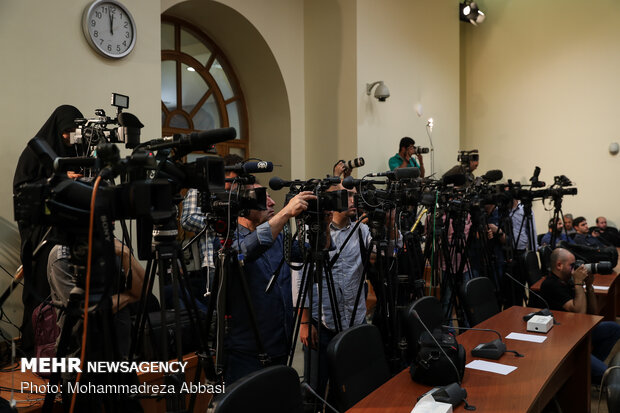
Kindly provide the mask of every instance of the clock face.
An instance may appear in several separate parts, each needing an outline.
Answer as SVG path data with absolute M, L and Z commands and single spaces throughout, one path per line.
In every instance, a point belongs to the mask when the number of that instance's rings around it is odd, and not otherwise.
M 136 39 L 136 27 L 132 16 L 122 4 L 113 0 L 95 0 L 85 11 L 83 21 L 83 27 L 84 33 L 91 46 L 99 53 L 106 57 L 113 58 L 121 58 L 129 54 L 134 47 Z

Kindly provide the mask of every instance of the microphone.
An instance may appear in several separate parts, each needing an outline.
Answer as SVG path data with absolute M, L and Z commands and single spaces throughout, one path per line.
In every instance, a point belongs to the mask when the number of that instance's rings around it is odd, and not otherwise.
M 409 167 L 405 168 L 398 168 L 392 171 L 388 171 L 379 173 L 372 173 L 367 176 L 374 177 L 380 177 L 384 176 L 391 180 L 396 179 L 417 178 L 420 176 L 420 172 L 419 168 L 415 167 Z
M 324 399 L 318 395 L 315 391 L 308 383 L 304 381 L 304 382 L 301 383 L 301 387 L 306 390 L 310 392 L 313 395 L 326 406 L 334 412 L 339 413 L 339 411 L 332 406 Z
M 453 174 L 446 176 L 442 177 L 441 181 L 440 181 L 442 185 L 446 186 L 452 184 L 456 186 L 460 186 L 465 184 L 466 182 L 466 176 L 463 174 Z
M 525 356 L 513 350 L 507 350 L 505 344 L 502 340 L 501 334 L 496 330 L 490 329 L 459 327 L 461 326 L 455 328 L 459 330 L 468 330 L 488 332 L 492 332 L 498 335 L 499 338 L 487 343 L 482 343 L 473 348 L 471 351 L 472 356 L 477 357 L 487 358 L 495 360 L 499 359 L 505 352 L 513 352 L 518 357 L 523 357 Z M 442 325 L 442 329 L 451 329 L 454 327 Z
M 177 152 L 184 154 L 199 150 L 205 151 L 210 149 L 217 143 L 228 141 L 236 138 L 236 129 L 232 128 L 222 128 L 199 132 L 195 132 L 188 134 L 176 134 L 172 137 L 168 137 L 164 138 L 165 142 L 161 143 L 150 143 L 145 146 L 150 150 L 157 150 L 171 148 L 177 148 Z
M 357 187 L 361 184 L 363 183 L 368 184 L 385 184 L 385 181 L 371 180 L 360 179 L 356 179 L 351 176 L 347 176 L 349 177 L 344 178 L 342 182 L 343 187 L 347 189 L 353 189 Z
M 507 271 L 503 273 L 510 278 L 514 282 L 526 289 L 532 294 L 543 301 L 546 307 L 537 312 L 531 313 L 523 317 L 524 321 L 527 321 L 535 315 L 550 316 L 554 319 L 554 324 L 557 324 L 554 317 L 549 308 L 550 307 L 547 301 L 541 296 L 509 274 Z
M 462 400 L 465 404 L 465 410 L 475 410 L 475 407 L 471 406 L 467 403 L 467 393 L 465 389 L 461 387 L 462 379 L 456 366 L 450 357 L 446 353 L 442 347 L 437 341 L 426 325 L 422 320 L 417 311 L 413 308 L 412 312 L 415 317 L 420 323 L 433 340 L 437 347 L 450 363 L 454 369 L 457 379 L 457 383 L 453 383 L 448 385 L 439 387 L 436 389 L 445 396 L 445 401 L 451 403 L 455 408 Z M 435 397 L 433 397 L 437 401 L 443 401 Z
M 500 170 L 488 170 L 482 177 L 482 179 L 488 182 L 495 182 L 501 180 L 503 177 L 503 172 Z
M 269 181 L 269 187 L 273 190 L 279 190 L 283 188 L 284 187 L 289 187 L 294 183 L 298 181 L 288 181 L 281 179 L 283 178 L 276 177 L 272 177 Z
M 255 173 L 269 172 L 273 172 L 273 163 L 266 161 L 249 161 L 251 162 L 240 163 L 233 165 L 225 166 L 225 171 L 230 172 L 234 172 L 238 175 L 243 175 Z

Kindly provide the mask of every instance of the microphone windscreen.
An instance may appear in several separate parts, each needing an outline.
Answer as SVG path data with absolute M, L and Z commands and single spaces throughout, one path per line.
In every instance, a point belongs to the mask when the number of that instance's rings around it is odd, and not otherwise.
M 343 187 L 346 189 L 352 189 L 355 187 L 356 183 L 357 180 L 352 177 L 353 176 L 349 176 L 345 178 L 344 178 L 342 182 Z
M 396 179 L 417 178 L 420 176 L 420 172 L 419 168 L 415 167 L 409 167 L 405 168 L 399 168 L 394 170 L 395 175 Z
M 285 186 L 285 181 L 282 179 L 278 177 L 272 177 L 269 181 L 269 187 L 273 190 L 279 190 Z
M 489 170 L 481 177 L 484 179 L 489 182 L 495 182 L 501 180 L 503 177 L 503 172 L 500 170 Z
M 196 150 L 202 149 L 204 150 L 208 149 L 214 144 L 231 140 L 236 137 L 236 129 L 231 127 L 229 128 L 222 128 L 199 132 L 194 132 L 189 135 L 189 141 L 192 147 Z
M 265 161 L 252 161 L 250 162 L 245 162 L 243 165 L 243 169 L 245 173 L 249 174 L 253 173 L 268 172 L 273 172 L 273 163 Z

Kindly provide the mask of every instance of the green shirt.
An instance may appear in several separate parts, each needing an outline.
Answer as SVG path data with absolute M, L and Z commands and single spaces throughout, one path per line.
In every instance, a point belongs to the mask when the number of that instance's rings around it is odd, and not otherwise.
M 404 160 L 397 152 L 397 154 L 390 158 L 388 162 L 388 166 L 391 171 L 397 169 L 404 161 Z M 409 159 L 408 166 L 409 167 L 415 167 L 419 168 L 419 165 L 416 159 L 415 160 L 413 156 Z

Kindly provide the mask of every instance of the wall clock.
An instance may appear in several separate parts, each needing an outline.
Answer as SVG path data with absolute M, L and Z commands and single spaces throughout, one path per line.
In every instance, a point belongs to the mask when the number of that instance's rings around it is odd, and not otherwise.
M 124 5 L 117 1 L 113 0 L 96 0 L 85 9 L 83 17 L 83 28 L 84 34 L 91 47 L 100 54 L 108 58 L 118 59 L 126 56 L 133 50 L 136 40 L 136 26 L 133 18 L 131 14 Z

